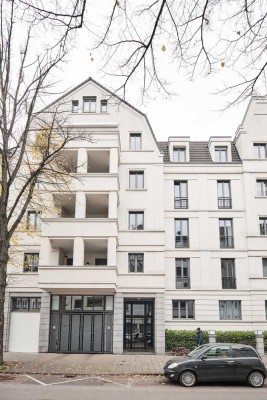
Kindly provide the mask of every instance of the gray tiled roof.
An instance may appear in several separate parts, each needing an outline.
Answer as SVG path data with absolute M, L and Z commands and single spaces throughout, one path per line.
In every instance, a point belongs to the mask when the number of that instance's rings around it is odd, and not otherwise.
M 211 163 L 213 162 L 208 148 L 208 142 L 206 141 L 193 141 L 189 143 L 190 161 L 192 163 Z M 168 142 L 166 141 L 159 141 L 161 142 L 157 142 L 160 152 L 164 154 L 164 163 L 169 163 L 170 161 L 169 151 L 168 146 Z M 240 163 L 241 161 L 237 150 L 234 144 L 235 143 L 231 143 L 232 157 L 232 162 L 235 163 Z

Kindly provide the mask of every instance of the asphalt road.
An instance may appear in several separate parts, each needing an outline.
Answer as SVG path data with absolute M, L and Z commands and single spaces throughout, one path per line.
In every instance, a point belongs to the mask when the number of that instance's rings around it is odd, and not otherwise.
M 102 400 L 106 399 L 111 400 L 145 400 L 161 400 L 165 398 L 169 400 L 249 400 L 253 399 L 260 400 L 266 400 L 267 396 L 267 380 L 263 388 L 259 389 L 254 389 L 241 384 L 225 384 L 218 386 L 218 384 L 207 385 L 200 384 L 193 388 L 184 388 L 179 385 L 168 382 L 164 377 L 158 376 L 133 376 L 135 377 L 121 376 L 111 377 L 103 376 L 92 377 L 68 375 L 63 376 L 45 375 L 47 376 L 33 375 L 29 376 L 25 375 L 16 376 L 0 376 L 0 400 Z

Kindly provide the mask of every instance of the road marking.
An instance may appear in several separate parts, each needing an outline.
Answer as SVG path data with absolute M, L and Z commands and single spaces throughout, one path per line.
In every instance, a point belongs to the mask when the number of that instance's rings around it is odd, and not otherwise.
M 110 383 L 120 386 L 124 387 L 131 388 L 131 384 L 129 382 L 127 385 L 119 383 L 103 378 L 98 377 L 94 377 L 94 378 Z
M 25 375 L 26 377 L 34 381 L 35 382 L 40 384 L 44 386 L 47 386 L 47 384 L 28 375 Z
M 79 381 L 91 379 L 88 377 L 85 378 L 82 378 L 74 379 L 66 381 L 57 382 L 51 383 L 46 384 L 46 386 L 53 385 L 65 384 L 66 383 Z

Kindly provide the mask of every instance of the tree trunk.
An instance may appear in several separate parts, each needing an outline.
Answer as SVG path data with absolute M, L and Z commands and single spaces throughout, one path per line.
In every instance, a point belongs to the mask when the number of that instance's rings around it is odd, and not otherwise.
M 5 299 L 6 283 L 6 274 L 8 258 L 8 252 L 9 244 L 7 240 L 0 240 L 0 366 L 4 364 L 3 355 L 3 350 L 4 328 L 4 303 Z

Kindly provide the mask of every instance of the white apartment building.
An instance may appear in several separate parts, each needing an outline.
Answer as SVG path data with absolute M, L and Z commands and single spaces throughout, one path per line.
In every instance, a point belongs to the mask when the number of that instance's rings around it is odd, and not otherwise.
M 26 218 L 26 232 L 22 233 L 18 251 L 19 264 L 9 266 L 10 281 L 7 290 L 5 306 L 5 350 L 27 352 L 119 353 L 135 351 L 149 351 L 161 354 L 165 352 L 165 329 L 194 330 L 199 326 L 208 330 L 265 330 L 267 324 L 267 98 L 253 98 L 233 141 L 230 137 L 211 137 L 208 142 L 195 142 L 184 136 L 169 137 L 168 142 L 157 142 L 146 116 L 126 102 L 112 94 L 105 88 L 90 78 L 63 96 L 69 110 L 68 126 L 88 132 L 88 141 L 73 142 L 63 151 L 66 162 L 77 166 L 68 194 L 52 190 L 50 194 L 58 211 L 49 217 L 41 215 L 34 209 L 29 209 Z M 29 236 L 27 229 L 34 227 Z

